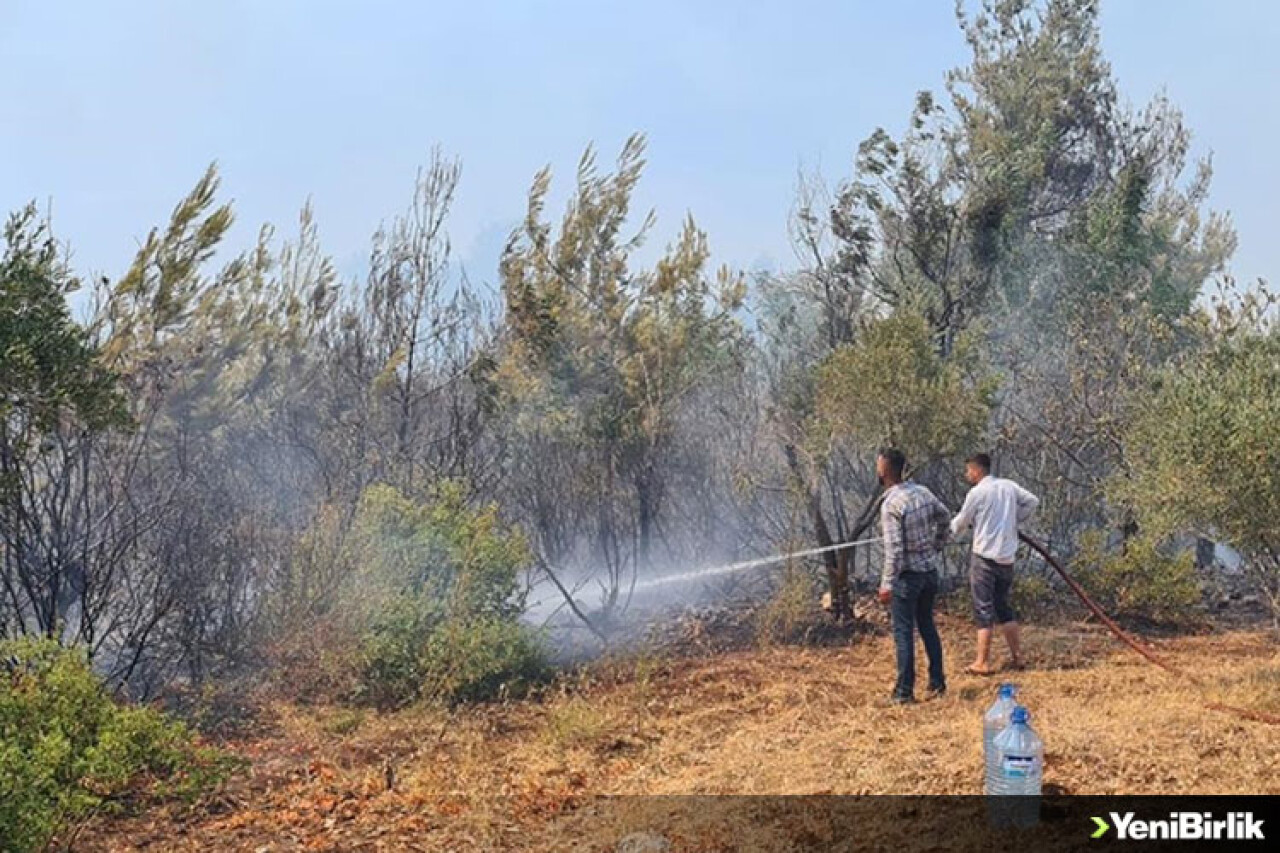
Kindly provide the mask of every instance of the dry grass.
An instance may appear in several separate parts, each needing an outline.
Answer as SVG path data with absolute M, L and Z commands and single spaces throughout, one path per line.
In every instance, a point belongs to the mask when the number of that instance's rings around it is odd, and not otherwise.
M 254 770 L 211 805 L 118 822 L 93 833 L 98 850 L 261 850 L 564 849 L 568 837 L 581 849 L 610 849 L 634 820 L 591 803 L 592 795 L 979 793 L 981 769 L 980 717 L 996 681 L 953 674 L 948 697 L 907 707 L 888 707 L 884 701 L 892 680 L 892 642 L 880 634 L 841 648 L 776 647 L 703 659 L 622 661 L 600 666 L 542 700 L 445 714 L 425 709 L 353 720 L 349 712 L 279 707 L 279 734 L 234 747 L 253 762 Z M 1205 698 L 1272 712 L 1280 711 L 1280 659 L 1273 636 L 1248 632 L 1163 640 L 1159 652 L 1210 683 L 1207 697 L 1114 644 L 1097 629 L 1081 628 L 1029 630 L 1027 641 L 1034 669 L 1016 675 L 1021 694 L 1047 744 L 1046 786 L 1067 793 L 1280 793 L 1280 731 L 1203 708 Z M 943 618 L 949 672 L 957 674 L 972 652 L 970 633 L 961 621 Z M 709 821 L 698 847 L 735 849 L 730 821 L 700 809 L 685 819 Z M 648 810 L 689 808 L 689 801 L 648 799 L 629 801 Z M 797 825 L 802 835 L 819 829 Z

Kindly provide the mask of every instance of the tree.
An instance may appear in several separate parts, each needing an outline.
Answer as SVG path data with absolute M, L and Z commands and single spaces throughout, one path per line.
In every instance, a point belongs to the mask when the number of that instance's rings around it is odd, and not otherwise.
M 1124 427 L 1147 376 L 1192 343 L 1178 328 L 1205 284 L 1221 271 L 1236 242 L 1227 217 L 1204 211 L 1211 171 L 1207 160 L 1188 168 L 1189 133 L 1174 105 L 1159 97 L 1138 111 L 1119 105 L 1118 88 L 1100 49 L 1096 2 L 1057 0 L 1045 3 L 986 3 L 975 17 L 961 19 L 976 58 L 970 68 L 951 76 L 952 98 L 964 127 L 975 181 L 983 197 L 998 199 L 1002 210 L 990 318 L 992 360 L 1005 377 L 994 426 L 1002 473 L 1020 478 L 1043 496 L 1041 521 L 1053 544 L 1070 547 L 1083 527 L 1110 525 L 1125 537 L 1133 532 L 1132 519 L 1108 512 L 1102 486 L 1111 472 L 1126 465 Z
M 1178 330 L 1206 282 L 1221 272 L 1236 242 L 1227 217 L 1204 211 L 1211 174 L 1208 161 L 1187 168 L 1188 133 L 1176 108 L 1160 97 L 1139 111 L 1121 107 L 1114 78 L 1101 50 L 1094 0 L 983 0 L 972 13 L 959 3 L 956 14 L 973 55 L 969 64 L 948 74 L 945 100 L 923 91 L 901 139 L 877 129 L 859 148 L 853 178 L 840 187 L 830 211 L 836 267 L 878 307 L 923 315 L 939 355 L 948 358 L 958 342 L 979 334 L 985 360 L 1003 381 L 993 398 L 991 437 L 1000 473 L 1022 479 L 1044 497 L 1044 522 L 1055 545 L 1070 544 L 1082 527 L 1109 524 L 1125 532 L 1133 520 L 1107 516 L 1101 488 L 1109 472 L 1125 464 L 1124 425 L 1146 376 L 1193 342 Z
M 0 263 L 0 530 L 0 581 L 4 585 L 0 607 L 0 636 L 36 633 L 55 638 L 61 634 L 68 611 L 92 578 L 90 542 L 78 499 L 87 485 L 85 442 L 105 431 L 126 426 L 127 417 L 116 377 L 106 369 L 87 333 L 71 319 L 65 297 L 79 286 L 61 260 L 47 222 L 39 219 L 32 205 L 10 217 L 5 230 L 5 251 Z
M 682 409 L 736 363 L 742 334 L 734 313 L 742 302 L 745 286 L 741 278 L 722 269 L 713 279 L 704 271 L 710 254 L 706 237 L 690 219 L 652 271 L 632 270 L 630 255 L 640 246 L 654 220 L 651 213 L 632 236 L 624 237 L 632 195 L 643 169 L 644 139 L 634 135 L 623 148 L 614 174 L 599 175 L 593 149 L 588 149 L 579 163 L 576 189 L 556 235 L 542 216 L 551 176 L 545 168 L 533 181 L 525 223 L 512 235 L 501 264 L 505 317 L 503 352 L 494 380 L 504 400 L 519 513 L 529 521 L 544 559 L 554 562 L 577 551 L 605 567 L 604 607 L 617 606 L 626 570 L 649 560 L 663 526 L 669 473 Z
M 757 355 L 767 413 L 766 425 L 786 467 L 778 478 L 788 482 L 785 491 L 807 516 L 818 547 L 829 549 L 837 543 L 855 537 L 855 530 L 869 523 L 879 490 L 872 477 L 868 483 L 866 460 L 845 442 L 811 440 L 818 404 L 817 371 L 833 354 L 856 339 L 857 330 L 877 305 L 867 291 L 863 265 L 849 263 L 839 250 L 840 221 L 828 214 L 833 204 L 824 187 L 816 178 L 800 175 L 797 203 L 790 219 L 790 237 L 803 267 L 790 274 L 759 277 Z M 843 620 L 852 615 L 849 587 L 851 552 L 828 550 L 823 555 L 834 619 Z M 845 505 L 851 492 L 865 501 L 862 511 L 851 521 Z M 759 489 L 768 479 L 768 470 L 751 473 Z M 749 458 L 754 468 L 766 461 L 758 452 Z M 793 540 L 795 531 L 787 524 L 784 538 Z
M 488 362 L 488 332 L 481 306 L 464 279 L 455 279 L 446 224 L 461 173 L 460 164 L 436 151 L 429 166 L 418 175 L 413 201 L 408 210 L 374 235 L 368 280 L 359 297 L 364 304 L 348 313 L 354 351 L 346 354 L 361 359 L 377 374 L 363 379 L 368 414 L 376 419 L 372 435 L 388 439 L 378 447 L 380 476 L 410 491 L 439 479 L 472 476 L 481 437 L 482 404 L 470 383 L 477 369 Z

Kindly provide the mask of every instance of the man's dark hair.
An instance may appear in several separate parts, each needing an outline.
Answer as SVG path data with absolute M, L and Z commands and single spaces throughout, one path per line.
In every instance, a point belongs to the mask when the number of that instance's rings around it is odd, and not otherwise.
M 901 478 L 906 464 L 906 458 L 903 452 L 896 448 L 889 447 L 879 450 L 879 456 L 885 459 L 889 469 L 896 477 Z
M 990 474 L 992 462 L 990 456 L 985 453 L 976 453 L 966 459 L 966 464 L 971 464 L 979 468 L 985 473 Z

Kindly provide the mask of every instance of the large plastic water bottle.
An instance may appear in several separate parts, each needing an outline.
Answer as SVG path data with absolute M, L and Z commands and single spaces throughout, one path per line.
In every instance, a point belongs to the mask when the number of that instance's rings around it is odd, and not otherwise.
M 1016 705 L 1015 699 L 1017 691 L 1015 684 L 1005 683 L 1000 685 L 996 699 L 984 714 L 983 719 L 984 783 L 984 792 L 992 793 L 997 770 L 996 756 L 993 744 L 995 737 L 1008 727 L 1012 712 Z
M 1009 726 L 995 738 L 993 745 L 998 763 L 998 772 L 988 793 L 1001 797 L 1017 798 L 998 802 L 1000 808 L 992 814 L 1002 823 L 1022 827 L 1035 825 L 1038 820 L 1044 757 L 1043 742 L 1029 724 L 1029 713 L 1024 706 L 1016 706 L 1011 714 Z

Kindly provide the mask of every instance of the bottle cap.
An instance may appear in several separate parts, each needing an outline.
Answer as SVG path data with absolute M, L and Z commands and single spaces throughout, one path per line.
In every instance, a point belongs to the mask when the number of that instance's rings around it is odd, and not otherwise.
M 1026 707 L 1018 705 L 1014 708 L 1011 714 L 1010 721 L 1013 724 L 1026 724 L 1029 719 L 1029 713 Z
M 998 698 L 1011 698 L 1015 696 L 1017 691 L 1016 685 L 1012 683 L 1002 683 L 998 689 Z

